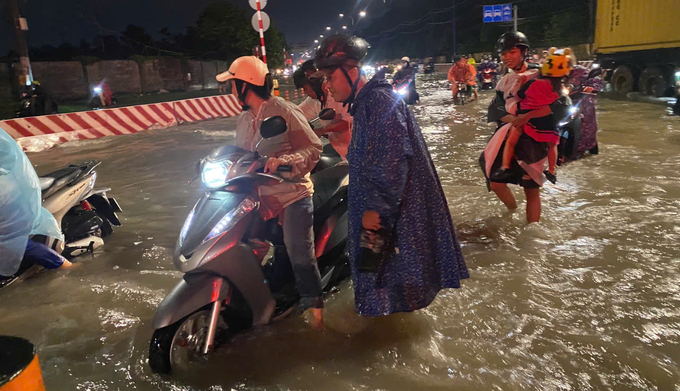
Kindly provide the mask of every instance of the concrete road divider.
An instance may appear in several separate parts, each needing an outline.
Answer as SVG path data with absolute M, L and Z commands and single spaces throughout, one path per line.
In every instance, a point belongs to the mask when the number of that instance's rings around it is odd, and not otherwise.
M 72 113 L 13 119 L 0 121 L 0 127 L 9 134 L 28 152 L 37 152 L 68 141 L 99 138 L 109 136 L 133 134 L 144 130 L 166 128 L 177 124 L 238 115 L 242 109 L 233 95 L 220 95 L 216 96 L 153 104 Z

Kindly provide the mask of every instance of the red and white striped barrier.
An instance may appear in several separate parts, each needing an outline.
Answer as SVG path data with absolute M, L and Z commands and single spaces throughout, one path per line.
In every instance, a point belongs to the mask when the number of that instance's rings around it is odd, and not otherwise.
M 173 102 L 177 119 L 179 123 L 192 122 L 223 117 L 229 117 L 238 115 L 242 111 L 236 99 L 231 95 L 223 95 L 219 96 L 191 99 Z
M 68 141 L 99 138 L 109 136 L 131 134 L 150 129 L 171 127 L 177 124 L 237 115 L 242 111 L 234 97 L 230 95 L 217 96 L 154 104 L 72 113 L 23 118 L 0 121 L 0 126 L 21 145 L 24 150 L 34 152 L 46 149 Z

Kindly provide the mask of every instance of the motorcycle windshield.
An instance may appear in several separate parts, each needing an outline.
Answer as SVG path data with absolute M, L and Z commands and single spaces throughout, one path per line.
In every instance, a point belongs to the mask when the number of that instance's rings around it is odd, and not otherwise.
M 192 211 L 186 221 L 178 242 L 180 253 L 188 258 L 205 240 L 225 215 L 234 209 L 247 197 L 248 193 L 239 193 L 220 191 L 208 192 L 201 198 Z

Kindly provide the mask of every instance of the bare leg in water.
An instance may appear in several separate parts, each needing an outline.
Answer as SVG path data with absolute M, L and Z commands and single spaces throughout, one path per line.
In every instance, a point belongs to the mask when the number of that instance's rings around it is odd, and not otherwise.
M 514 195 L 506 183 L 491 182 L 490 185 L 491 189 L 497 196 L 505 205 L 509 210 L 513 210 L 517 209 L 517 204 Z
M 524 188 L 527 201 L 526 212 L 528 223 L 539 222 L 541 215 L 541 207 L 540 190 L 539 188 L 533 189 Z M 491 182 L 490 186 L 491 189 L 509 210 L 514 210 L 518 207 L 513 193 L 509 188 L 507 184 L 503 183 Z
M 527 204 L 526 208 L 527 222 L 530 223 L 539 222 L 541 215 L 541 209 L 540 188 L 524 188 L 525 196 L 526 194 Z

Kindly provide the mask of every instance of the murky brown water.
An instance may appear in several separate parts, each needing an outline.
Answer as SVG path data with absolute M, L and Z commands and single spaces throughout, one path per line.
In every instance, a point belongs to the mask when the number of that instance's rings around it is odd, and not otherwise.
M 128 136 L 69 144 L 31 157 L 40 174 L 77 160 L 101 159 L 97 185 L 110 186 L 124 208 L 124 223 L 95 257 L 83 256 L 77 269 L 44 273 L 0 291 L 0 333 L 26 337 L 37 344 L 48 390 L 395 390 L 496 390 L 680 389 L 680 213 L 680 118 L 669 116 L 663 108 L 646 104 L 600 100 L 600 155 L 564 166 L 558 173 L 558 188 L 545 188 L 543 223 L 526 228 L 524 212 L 509 214 L 485 188 L 476 160 L 492 130 L 483 120 L 490 93 L 483 94 L 482 102 L 454 109 L 446 82 L 434 80 L 421 86 L 422 105 L 415 108 L 441 176 L 472 278 L 460 290 L 443 292 L 427 310 L 379 319 L 362 319 L 354 313 L 351 287 L 347 284 L 327 302 L 327 329 L 323 334 L 309 330 L 302 319 L 294 317 L 235 338 L 230 345 L 220 349 L 206 365 L 169 378 L 152 374 L 145 363 L 155 307 L 181 276 L 172 266 L 172 249 L 184 218 L 200 193 L 198 184 L 189 185 L 195 161 L 216 146 L 231 141 L 235 120 L 221 120 Z

